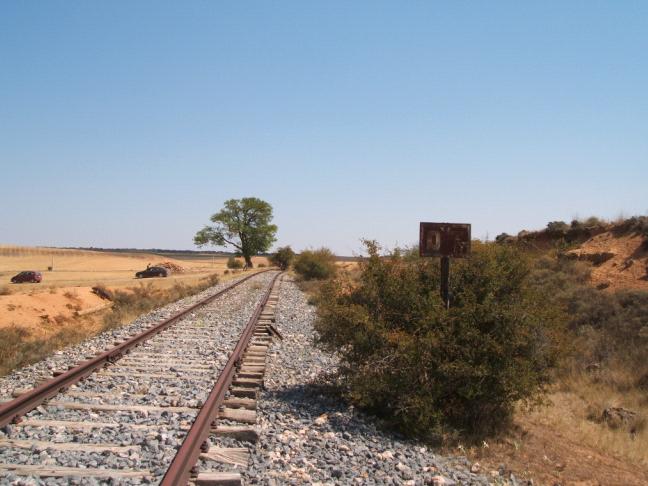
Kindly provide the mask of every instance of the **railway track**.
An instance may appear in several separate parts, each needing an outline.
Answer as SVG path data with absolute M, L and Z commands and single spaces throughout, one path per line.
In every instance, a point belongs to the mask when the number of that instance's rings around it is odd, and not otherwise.
M 266 353 L 273 339 L 282 337 L 274 327 L 274 309 L 278 298 L 279 272 L 271 271 L 249 277 L 93 357 L 88 359 L 31 390 L 19 390 L 16 399 L 0 405 L 0 484 L 163 484 L 232 485 L 241 483 L 239 471 L 247 462 L 248 453 L 244 443 L 256 441 L 256 394 L 263 381 Z

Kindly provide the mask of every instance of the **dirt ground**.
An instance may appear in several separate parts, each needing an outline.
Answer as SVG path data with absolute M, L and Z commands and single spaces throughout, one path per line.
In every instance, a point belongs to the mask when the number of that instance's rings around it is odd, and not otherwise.
M 593 264 L 591 278 L 593 285 L 604 287 L 606 291 L 614 291 L 622 289 L 632 289 L 648 291 L 648 251 L 642 248 L 643 237 L 639 235 L 627 235 L 617 237 L 608 231 L 593 237 L 586 241 L 577 249 L 569 252 L 582 259 L 599 255 L 607 255 L 608 259 L 600 264 Z
M 180 283 L 191 285 L 212 274 L 217 274 L 221 280 L 234 276 L 231 272 L 225 276 L 227 258 L 206 256 L 202 258 L 191 257 L 179 258 L 149 254 L 134 253 L 130 254 L 26 247 L 0 246 L 0 327 L 17 326 L 29 328 L 33 337 L 42 337 L 65 323 L 67 319 L 79 313 L 83 314 L 104 309 L 107 303 L 91 292 L 93 285 L 102 284 L 111 289 L 126 288 L 150 283 L 162 289 Z M 135 272 L 145 269 L 147 264 L 154 265 L 163 262 L 169 262 L 182 268 L 182 272 L 175 272 L 166 278 L 135 279 Z M 23 270 L 41 271 L 44 280 L 38 284 L 10 284 L 11 277 Z M 266 257 L 254 257 L 255 265 L 268 263 Z
M 534 485 L 589 486 L 636 486 L 648 484 L 648 465 L 622 457 L 618 457 L 608 450 L 605 443 L 596 443 L 593 439 L 601 434 L 590 431 L 588 427 L 598 427 L 598 424 L 586 424 L 572 410 L 579 399 L 557 391 L 549 396 L 550 405 L 533 411 L 519 411 L 516 415 L 513 431 L 504 438 L 466 451 L 471 460 L 479 462 L 484 472 L 496 476 L 496 471 L 503 467 L 506 477 L 512 471 L 518 480 L 532 479 Z

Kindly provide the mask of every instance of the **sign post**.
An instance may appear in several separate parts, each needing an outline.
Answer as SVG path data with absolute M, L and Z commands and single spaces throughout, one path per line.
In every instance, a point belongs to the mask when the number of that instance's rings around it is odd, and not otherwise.
M 420 222 L 419 253 L 421 257 L 440 257 L 440 264 L 441 276 L 440 291 L 442 299 L 445 305 L 449 309 L 451 298 L 449 291 L 449 281 L 450 257 L 457 258 L 462 258 L 470 255 L 471 239 L 471 224 Z

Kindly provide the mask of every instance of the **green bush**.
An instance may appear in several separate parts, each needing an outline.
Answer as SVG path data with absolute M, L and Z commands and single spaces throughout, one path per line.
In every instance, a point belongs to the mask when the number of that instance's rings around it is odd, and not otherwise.
M 294 268 L 295 272 L 304 280 L 322 280 L 327 279 L 335 275 L 337 267 L 336 267 L 334 254 L 328 248 L 321 248 L 317 250 L 307 250 L 300 253 L 295 259 Z
M 276 266 L 283 270 L 287 270 L 296 255 L 290 246 L 286 246 L 277 249 L 276 253 L 271 256 L 270 259 L 271 264 Z
M 360 263 L 360 275 L 357 283 L 343 276 L 325 285 L 320 296 L 317 321 L 318 343 L 327 350 L 338 353 L 341 359 L 339 374 L 352 402 L 382 417 L 408 434 L 433 439 L 460 433 L 478 435 L 495 431 L 507 424 L 518 401 L 534 401 L 544 390 L 559 355 L 560 314 L 546 308 L 539 295 L 526 285 L 529 269 L 524 257 L 513 247 L 490 244 L 475 244 L 472 258 L 453 261 L 450 283 L 453 305 L 446 311 L 439 295 L 439 260 L 421 259 L 412 252 L 380 256 L 378 245 L 368 241 L 369 258 Z
M 233 256 L 232 256 L 228 258 L 226 266 L 230 269 L 238 269 L 243 268 L 243 262 L 237 259 Z

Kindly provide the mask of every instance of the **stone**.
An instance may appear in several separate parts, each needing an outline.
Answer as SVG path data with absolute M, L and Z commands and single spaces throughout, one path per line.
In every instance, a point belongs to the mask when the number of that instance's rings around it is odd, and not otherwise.
M 608 407 L 602 411 L 601 419 L 612 429 L 624 428 L 631 428 L 638 419 L 638 413 L 621 407 Z
M 321 415 L 313 421 L 317 425 L 322 425 L 328 422 L 328 416 L 326 413 Z

